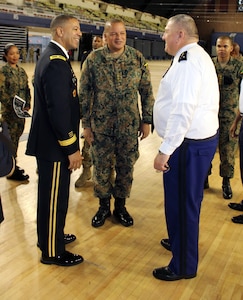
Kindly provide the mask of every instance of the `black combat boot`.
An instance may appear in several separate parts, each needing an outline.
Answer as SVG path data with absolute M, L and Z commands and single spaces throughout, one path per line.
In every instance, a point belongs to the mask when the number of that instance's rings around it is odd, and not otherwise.
M 106 218 L 110 217 L 111 216 L 110 207 L 110 198 L 103 198 L 99 199 L 100 206 L 97 212 L 93 218 L 92 219 L 92 226 L 95 227 L 99 227 L 103 225 L 104 225 Z
M 227 177 L 223 177 L 222 186 L 223 195 L 224 199 L 231 199 L 233 194 L 232 191 L 230 184 L 230 179 Z
M 126 209 L 125 204 L 125 198 L 116 198 L 115 201 L 115 208 L 113 212 L 113 214 L 117 221 L 121 224 L 126 227 L 132 226 L 133 224 L 133 219 L 129 214 Z

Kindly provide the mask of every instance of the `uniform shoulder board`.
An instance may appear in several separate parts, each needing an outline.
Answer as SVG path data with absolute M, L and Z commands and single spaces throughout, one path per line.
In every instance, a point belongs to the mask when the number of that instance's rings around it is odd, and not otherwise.
M 186 60 L 187 60 L 187 51 L 186 51 L 182 53 L 179 58 L 178 62 L 180 62 Z
M 146 62 L 144 65 L 145 69 L 146 68 L 148 67 L 148 63 Z
M 58 59 L 66 61 L 67 59 L 67 58 L 61 55 L 51 55 L 50 58 L 50 60 Z

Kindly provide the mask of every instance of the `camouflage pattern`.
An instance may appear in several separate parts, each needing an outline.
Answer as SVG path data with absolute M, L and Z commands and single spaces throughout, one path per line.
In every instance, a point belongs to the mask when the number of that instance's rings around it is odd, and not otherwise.
M 26 63 L 27 53 L 27 51 L 25 47 L 21 49 L 21 51 L 22 63 Z
M 13 107 L 13 99 L 15 95 L 17 95 L 26 101 L 26 107 L 30 108 L 30 99 L 31 101 L 30 91 L 28 83 L 28 79 L 27 75 L 25 71 L 22 67 L 17 66 L 17 68 L 12 68 L 9 64 L 5 64 L 0 70 L 0 90 L 1 112 L 3 121 L 6 121 L 9 131 L 14 147 L 17 157 L 17 151 L 18 147 L 19 139 L 23 132 L 25 123 L 25 119 L 19 118 L 15 113 Z
M 134 165 L 139 156 L 137 135 L 133 136 L 131 135 L 115 137 L 116 136 L 109 136 L 98 133 L 94 133 L 94 141 L 91 147 L 91 153 L 94 166 L 93 172 L 94 192 L 95 196 L 101 198 L 107 198 L 112 195 L 116 198 L 125 198 L 129 197 L 132 185 Z M 116 159 L 115 168 L 116 173 L 115 184 L 111 181 L 114 159 L 114 155 Z M 111 146 L 115 144 L 115 148 Z
M 219 120 L 219 143 L 220 165 L 220 176 L 223 177 L 233 178 L 234 174 L 235 157 L 235 153 L 237 149 L 238 145 L 238 140 L 230 137 L 229 130 L 237 114 L 239 105 L 239 91 L 241 79 L 243 75 L 243 63 L 240 61 L 231 57 L 229 61 L 226 66 L 222 68 L 215 57 L 213 60 L 216 70 L 218 77 L 220 93 Z
M 34 63 L 34 49 L 32 46 L 29 50 L 29 62 Z
M 91 148 L 92 157 L 94 165 L 94 183 L 95 195 L 100 198 L 108 197 L 113 194 L 114 197 L 124 198 L 129 197 L 133 178 L 133 167 L 139 156 L 138 149 L 138 133 L 141 122 L 151 124 L 154 99 L 148 65 L 140 52 L 129 46 L 125 46 L 125 50 L 121 56 L 115 59 L 110 53 L 106 46 L 90 53 L 83 65 L 80 80 L 80 102 L 83 117 L 82 124 L 83 128 L 91 128 L 95 136 L 95 140 Z M 116 158 L 116 177 L 114 189 L 109 181 L 112 163 L 112 158 Z M 138 101 L 138 91 L 140 95 L 141 106 Z M 139 109 L 141 107 L 141 116 Z
M 90 154 L 90 147 L 89 143 L 85 140 L 84 139 L 84 144 L 82 148 L 82 153 L 83 159 L 82 164 L 84 168 L 91 168 L 93 163 L 92 164 L 92 160 Z

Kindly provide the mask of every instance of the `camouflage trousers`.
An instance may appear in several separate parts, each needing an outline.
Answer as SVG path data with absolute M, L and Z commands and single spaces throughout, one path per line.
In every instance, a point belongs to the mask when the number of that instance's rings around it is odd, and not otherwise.
M 91 152 L 93 163 L 94 195 L 99 198 L 108 198 L 112 196 L 115 198 L 125 198 L 129 197 L 132 185 L 134 165 L 139 156 L 138 147 L 138 139 L 137 135 L 131 136 L 109 136 L 98 133 L 94 133 L 94 141 L 91 146 Z M 114 156 L 115 158 L 115 168 L 116 174 L 114 186 L 110 180 L 114 162 Z
M 92 162 L 90 150 L 90 146 L 88 142 L 84 139 L 84 143 L 82 149 L 82 153 L 83 159 L 82 164 L 84 168 L 91 168 L 93 163 Z
M 16 158 L 17 156 L 17 152 L 20 138 L 23 133 L 25 124 L 25 119 L 18 119 L 18 123 L 17 121 L 16 123 L 14 119 L 7 118 L 3 116 L 3 120 L 7 123 L 10 136 L 11 139 L 13 144 L 15 155 Z
M 233 120 L 219 120 L 219 144 L 218 146 L 219 150 L 220 162 L 220 166 L 219 170 L 220 172 L 220 176 L 223 177 L 233 178 L 234 174 L 235 156 L 238 146 L 238 138 L 232 138 L 229 133 L 229 130 L 233 122 Z

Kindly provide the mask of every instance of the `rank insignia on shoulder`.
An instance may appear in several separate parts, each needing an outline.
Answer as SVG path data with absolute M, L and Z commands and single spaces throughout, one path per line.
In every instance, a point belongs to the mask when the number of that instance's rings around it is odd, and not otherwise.
M 186 60 L 187 60 L 187 51 L 186 51 L 182 53 L 181 54 L 179 58 L 178 61 L 179 62 Z
M 58 59 L 66 61 L 67 59 L 67 58 L 61 55 L 51 55 L 50 58 L 50 60 Z

